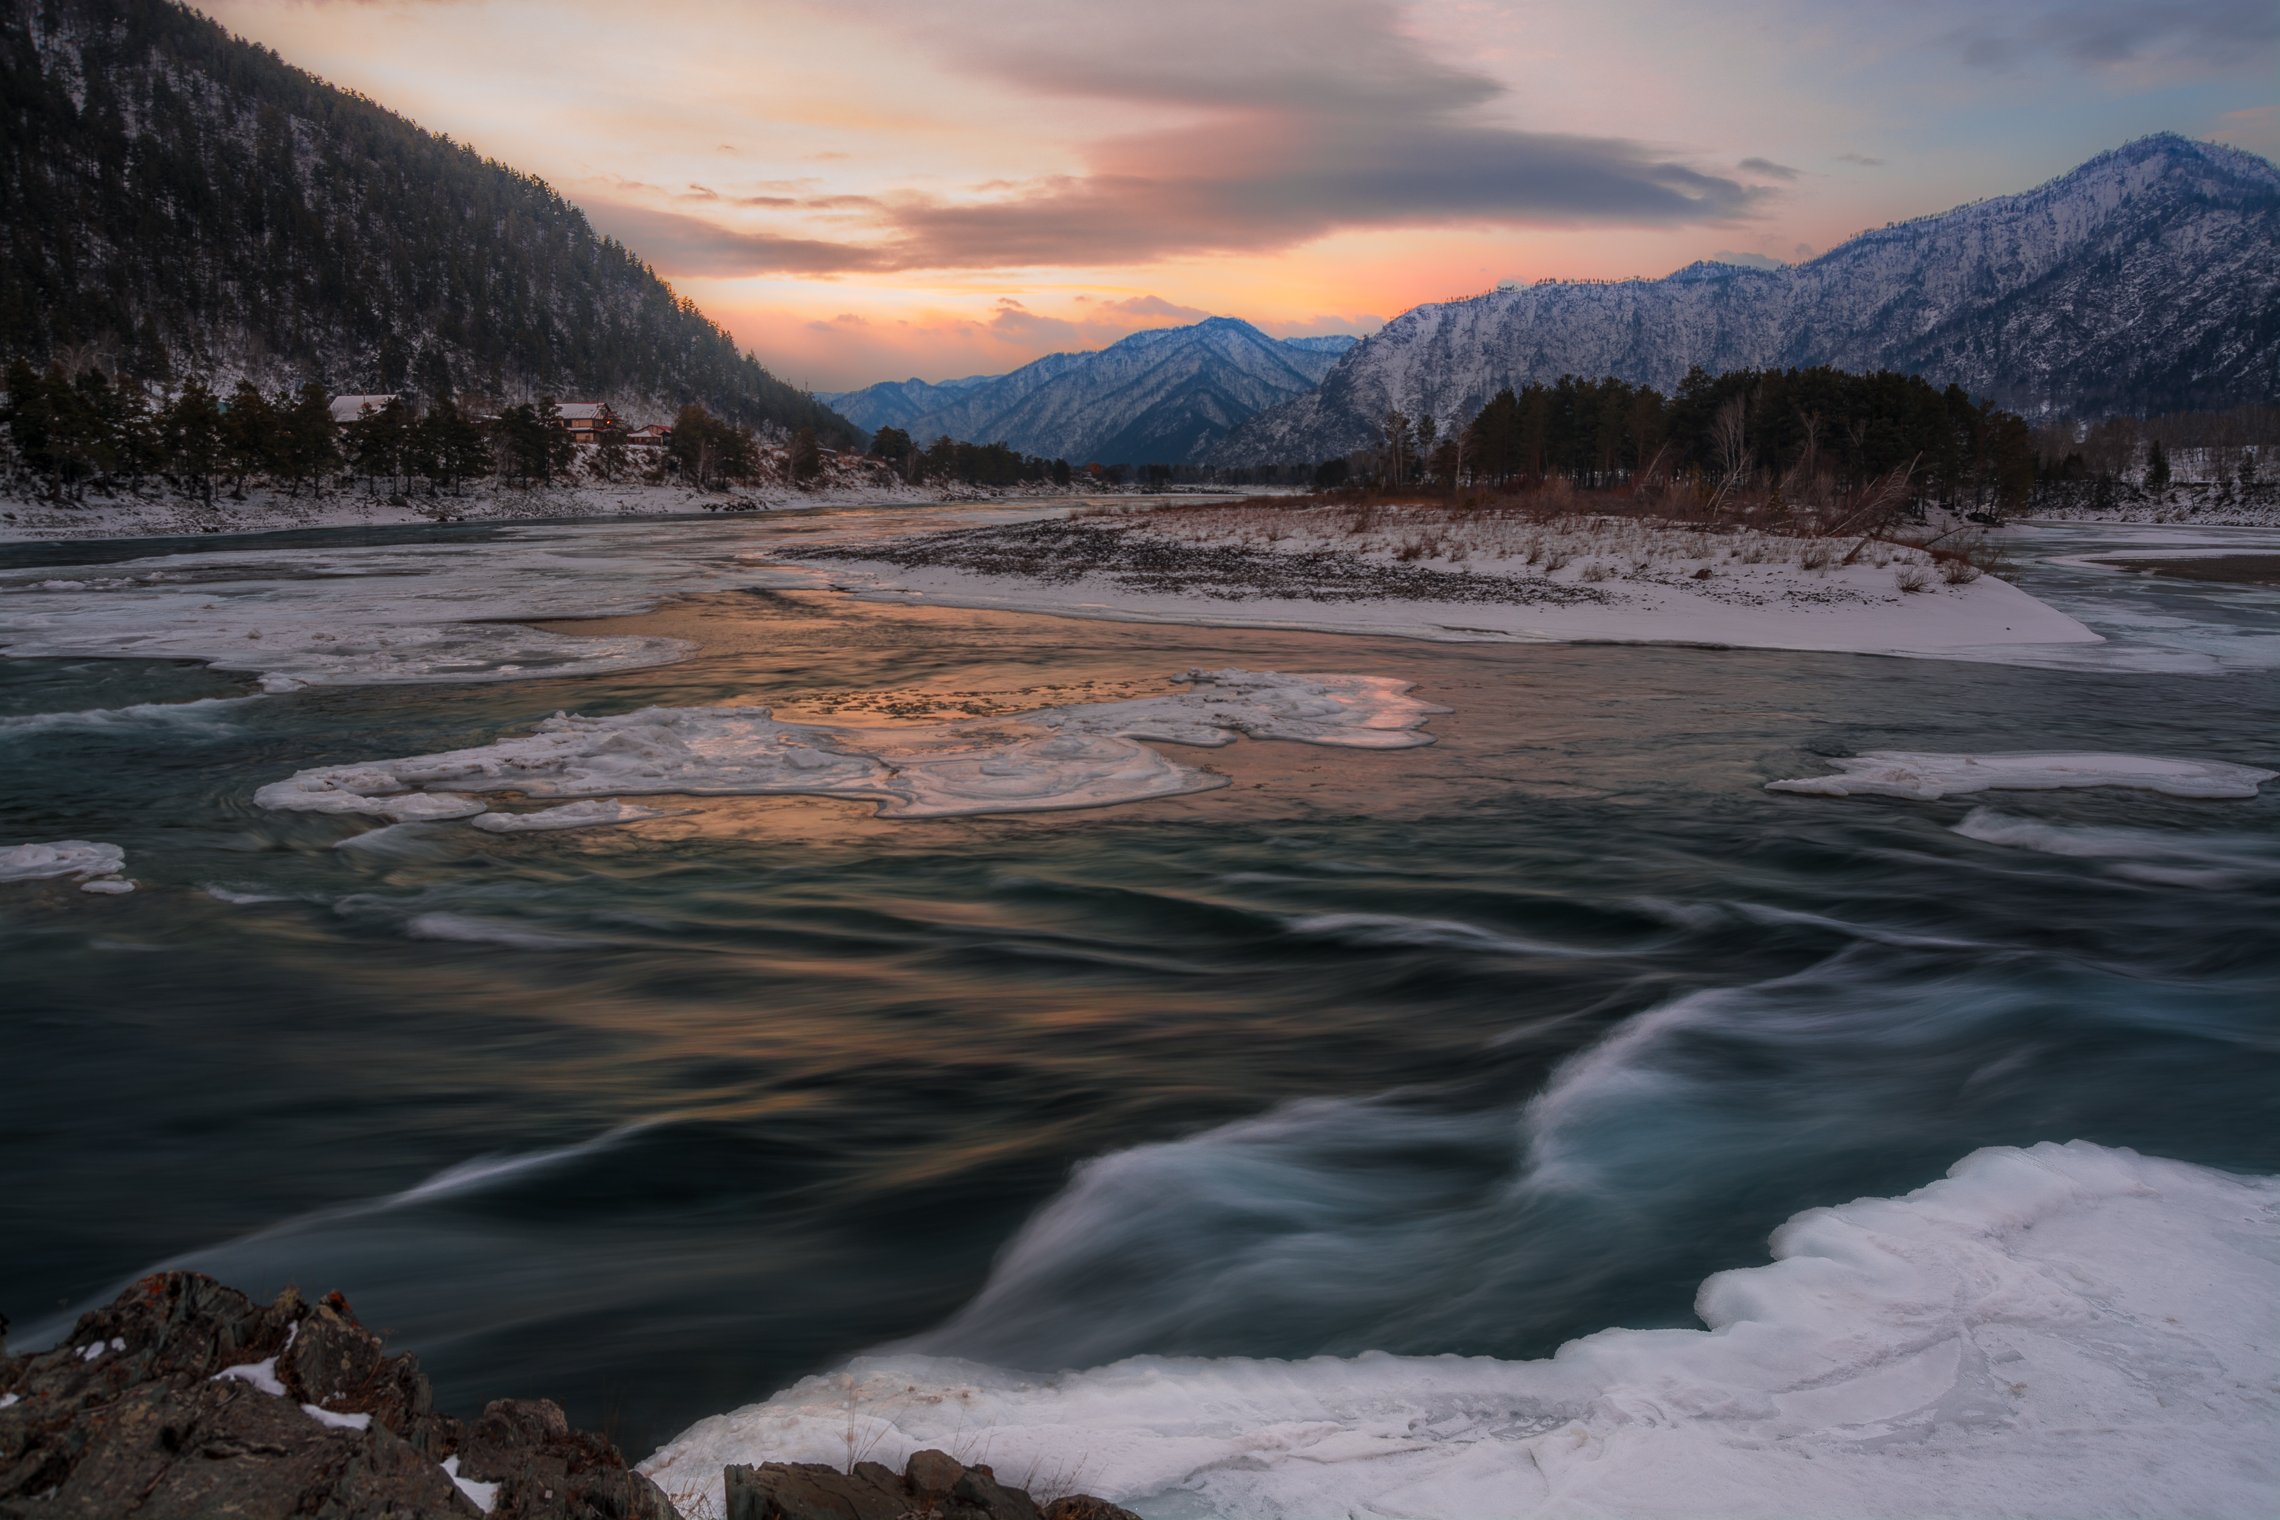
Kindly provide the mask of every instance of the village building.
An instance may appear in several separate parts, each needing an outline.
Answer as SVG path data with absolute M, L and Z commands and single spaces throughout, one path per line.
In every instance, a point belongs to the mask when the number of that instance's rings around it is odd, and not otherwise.
M 670 442 L 673 430 L 669 425 L 653 423 L 630 431 L 625 436 L 625 441 L 630 445 L 642 447 L 663 447 Z
M 346 395 L 333 397 L 329 403 L 332 420 L 339 427 L 346 428 L 368 414 L 379 411 L 389 404 L 403 399 L 399 394 Z
M 561 402 L 556 405 L 553 424 L 569 432 L 576 442 L 593 442 L 602 434 L 618 427 L 618 418 L 606 402 Z

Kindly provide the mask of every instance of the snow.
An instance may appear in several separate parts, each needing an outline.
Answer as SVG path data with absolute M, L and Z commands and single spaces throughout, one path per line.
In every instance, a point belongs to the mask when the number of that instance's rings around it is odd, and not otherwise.
M 493 833 L 517 833 L 576 829 L 641 821 L 669 816 L 671 812 L 627 803 L 615 798 L 597 799 L 523 813 L 490 812 L 472 820 L 474 827 Z
M 1993 575 L 1948 585 L 1917 551 L 1882 544 L 1855 563 L 1806 568 L 1810 542 L 1752 533 L 1718 534 L 1670 525 L 1579 519 L 1545 529 L 1522 520 L 1466 522 L 1439 512 L 1362 536 L 1344 532 L 1335 520 L 1351 514 L 1297 511 L 1228 508 L 1222 526 L 1187 514 L 1160 527 L 1145 518 L 1085 525 L 1090 533 L 1135 534 L 1192 549 L 1232 548 L 1256 555 L 1271 583 L 1238 596 L 1212 588 L 1209 559 L 1199 555 L 1192 586 L 1166 588 L 1164 578 L 1095 573 L 1064 579 L 879 560 L 830 560 L 834 576 L 868 598 L 1136 621 L 1377 634 L 1451 641 L 1660 643 L 1998 660 L 2045 659 L 2072 646 L 2096 646 L 2099 634 Z M 1300 589 L 1312 574 L 1307 560 L 1323 554 L 1361 569 L 1437 574 L 1433 599 L 1396 595 L 1309 597 Z M 1929 584 L 1914 592 L 1900 589 L 1897 567 L 1922 562 Z
M 523 523 L 702 517 L 725 506 L 769 512 L 893 504 L 907 507 L 977 500 L 1023 501 L 1065 494 L 1032 487 L 997 490 L 960 486 L 891 486 L 868 482 L 797 491 L 780 485 L 747 488 L 733 494 L 704 494 L 676 485 L 586 482 L 523 490 L 486 482 L 457 497 L 416 496 L 397 502 L 356 489 L 335 491 L 319 499 L 256 487 L 241 501 L 218 499 L 210 505 L 163 493 L 98 497 L 63 505 L 0 495 L 0 543 L 275 533 L 326 528 L 409 527 L 451 522 Z
M 32 843 L 0 848 L 0 882 L 76 878 L 82 891 L 103 894 L 132 893 L 134 884 L 124 878 L 124 850 L 117 845 L 69 840 L 49 843 Z
M 1395 749 L 1432 743 L 1419 727 L 1437 709 L 1408 695 L 1409 683 L 1371 676 L 1190 671 L 1174 693 L 1119 702 L 1053 707 L 1019 715 L 884 730 L 784 723 L 759 706 L 660 708 L 594 718 L 558 713 L 529 735 L 453 752 L 307 770 L 259 789 L 253 800 L 263 808 L 400 815 L 415 796 L 444 796 L 455 810 L 469 793 L 515 792 L 532 797 L 611 797 L 615 794 L 814 795 L 875 801 L 882 817 L 919 818 L 1103 806 L 1214 788 L 1224 779 L 1173 761 L 1141 741 L 1216 748 L 1240 735 L 1348 748 Z
M 973 377 L 937 385 L 915 380 L 888 382 L 823 398 L 860 427 L 898 426 L 923 445 L 939 436 L 1004 442 L 1019 451 L 1078 464 L 1196 461 L 1233 426 L 1265 407 L 1313 389 L 1352 341 L 1278 340 L 1237 319 L 1213 318 L 1191 325 L 1141 331 L 1097 351 L 1050 354 L 1005 375 Z
M 316 1404 L 304 1403 L 300 1407 L 304 1413 L 322 1425 L 333 1428 L 361 1431 L 369 1429 L 372 1416 L 368 1413 L 344 1413 L 327 1410 Z
M 986 1450 L 999 1470 L 1081 1470 L 1085 1489 L 1149 1513 L 1273 1520 L 1334 1514 L 1377 1517 L 1670 1515 L 1772 1517 L 2270 1513 L 2280 1501 L 2280 1455 L 2271 1442 L 2280 1359 L 2264 1326 L 2280 1282 L 2280 1179 L 2250 1179 L 2078 1142 L 1976 1151 L 1936 1183 L 1899 1199 L 1869 1199 L 1799 1214 L 1772 1236 L 1772 1264 L 1712 1276 L 1696 1301 L 1708 1330 L 1604 1330 L 1539 1361 L 1377 1355 L 1297 1361 L 1140 1357 L 1086 1370 L 1039 1374 L 905 1355 L 868 1358 L 689 1429 L 642 1465 L 664 1487 L 717 1494 L 723 1463 L 836 1459 L 851 1428 L 887 1462 L 926 1445 Z
M 232 1380 L 245 1382 L 262 1392 L 279 1397 L 285 1396 L 286 1390 L 276 1375 L 277 1357 L 271 1356 L 258 1362 L 231 1366 L 213 1375 L 212 1381 Z
M 443 539 L 376 545 L 336 538 L 314 546 L 230 546 L 205 552 L 156 554 L 70 576 L 0 570 L 0 655 L 190 660 L 252 675 L 272 694 L 328 685 L 528 680 L 623 672 L 675 663 L 694 652 L 682 639 L 584 635 L 522 626 L 531 621 L 641 614 L 674 597 L 769 585 L 813 585 L 816 572 L 759 570 L 735 556 L 757 539 L 850 539 L 933 524 L 1014 521 L 1056 509 L 1025 503 L 937 509 L 901 506 L 766 519 L 641 524 L 548 524 L 500 528 L 483 542 Z
M 2031 791 L 2093 787 L 2125 787 L 2196 799 L 2243 799 L 2255 797 L 2262 782 L 2273 779 L 2276 772 L 2230 763 L 2102 753 L 1951 754 L 1882 751 L 1831 759 L 1838 775 L 1767 782 L 1767 791 L 1836 797 L 1887 796 L 1926 800 L 1998 790 Z
M 501 1484 L 496 1482 L 482 1482 L 459 1475 L 459 1459 L 455 1454 L 439 1465 L 460 1490 L 482 1513 L 489 1514 L 494 1507 Z
M 0 1394 L 0 1411 L 10 1407 L 21 1401 L 21 1395 L 12 1393 Z
M 2129 144 L 2031 190 L 1864 233 L 1812 260 L 1770 272 L 1699 264 L 1664 279 L 1538 284 L 1412 308 L 1345 354 L 1319 387 L 1254 415 L 1209 456 L 1222 466 L 1311 462 L 1374 446 L 1388 410 L 1440 420 L 1444 436 L 1471 419 L 1500 386 L 1609 375 L 1673 394 L 1691 365 L 1713 374 L 1805 364 L 1922 374 L 2029 414 L 2052 410 L 2085 416 L 2137 410 L 2184 372 L 2207 396 L 2268 397 L 2275 340 L 2257 321 L 2280 291 L 2280 267 L 2272 260 L 2273 200 L 2280 175 L 2266 158 L 2165 133 Z

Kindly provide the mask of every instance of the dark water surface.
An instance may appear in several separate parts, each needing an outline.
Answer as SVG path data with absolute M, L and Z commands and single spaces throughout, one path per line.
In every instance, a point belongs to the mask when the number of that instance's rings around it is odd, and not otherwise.
M 686 664 L 578 681 L 321 689 L 150 716 L 119 709 L 247 694 L 250 681 L 190 665 L 65 659 L 0 661 L 0 843 L 84 837 L 124 845 L 139 892 L 103 899 L 52 886 L 0 885 L 0 1305 L 23 1332 L 159 1261 L 197 1265 L 251 1291 L 339 1289 L 433 1372 L 446 1407 L 543 1392 L 640 1453 L 685 1425 L 888 1340 L 1018 1365 L 1079 1365 L 1145 1350 L 1274 1355 L 1385 1349 L 1532 1355 L 1605 1325 L 1685 1325 L 1704 1274 L 1764 1259 L 1766 1232 L 1798 1208 L 1919 1187 L 1976 1146 L 2083 1138 L 2224 1167 L 2280 1172 L 2280 798 L 2201 804 L 2118 790 L 1902 803 L 1768 795 L 1761 785 L 1849 751 L 2086 748 L 2272 765 L 2280 744 L 2280 677 L 2119 675 L 1855 657 L 1620 647 L 1470 647 L 870 607 L 822 594 L 725 592 L 607 627 L 697 640 Z M 302 767 L 478 744 L 553 713 L 762 698 L 786 716 L 881 722 L 1155 691 L 1189 665 L 1399 675 L 1448 708 L 1431 749 L 1377 754 L 1254 742 L 1187 758 L 1232 776 L 1226 790 L 1102 811 L 892 823 L 838 801 L 704 799 L 691 814 L 613 830 L 498 838 L 455 824 L 404 826 L 344 847 L 368 822 L 255 810 L 252 790 Z

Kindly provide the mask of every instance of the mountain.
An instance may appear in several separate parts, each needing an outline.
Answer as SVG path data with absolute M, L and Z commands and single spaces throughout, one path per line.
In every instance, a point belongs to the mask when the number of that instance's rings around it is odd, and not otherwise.
M 899 426 L 922 444 L 944 435 L 970 442 L 1002 442 L 1027 453 L 1079 463 L 1128 464 L 1196 462 L 1235 427 L 1263 408 L 1312 389 L 1356 340 L 1337 336 L 1278 340 L 1235 318 L 1210 318 L 1195 325 L 1138 332 L 1096 352 L 1051 354 L 1004 376 L 970 378 L 933 385 L 915 379 L 822 398 L 863 427 Z
M 772 375 L 550 187 L 311 76 L 170 0 L 0 0 L 0 354 L 105 357 L 143 379 L 195 373 L 225 386 L 241 375 L 269 385 L 319 378 L 338 391 L 474 389 L 510 398 L 547 392 L 656 408 L 696 399 L 730 420 L 854 436 L 842 418 Z
M 832 407 L 860 427 L 871 431 L 888 426 L 908 429 L 917 418 L 947 406 L 964 393 L 1001 377 L 976 376 L 933 384 L 915 377 L 901 382 L 882 382 L 858 391 L 843 393 L 817 393 L 817 399 Z
M 2019 413 L 2092 416 L 2222 406 L 2280 399 L 2280 168 L 2240 150 L 2163 134 L 2130 143 L 2036 189 L 1866 233 L 1805 264 L 1769 270 L 1700 262 L 1661 280 L 1541 284 L 1413 309 L 1344 355 L 1317 390 L 1258 414 L 1212 454 L 1229 465 L 1312 461 L 1367 446 L 1389 408 L 1449 422 L 1470 417 L 1498 388 L 1572 374 L 1673 388 L 1692 365 L 1711 371 L 1827 364 L 1854 371 L 1898 370 L 1957 385 Z

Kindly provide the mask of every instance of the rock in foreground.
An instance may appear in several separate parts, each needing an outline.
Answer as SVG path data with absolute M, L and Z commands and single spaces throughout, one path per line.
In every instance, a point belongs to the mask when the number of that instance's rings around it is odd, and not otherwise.
M 912 1455 L 902 1475 L 877 1462 L 858 1462 L 848 1474 L 823 1464 L 730 1465 L 724 1471 L 726 1520 L 1140 1520 L 1134 1513 L 1088 1495 L 1070 1495 L 1041 1506 L 1026 1492 L 1000 1484 L 989 1466 L 965 1466 L 941 1451 L 927 1450 Z
M 571 1429 L 561 1408 L 546 1400 L 496 1400 L 472 1423 L 435 1413 L 429 1384 L 410 1355 L 387 1356 L 337 1293 L 312 1306 L 291 1289 L 267 1306 L 197 1274 L 170 1272 L 143 1278 L 108 1306 L 84 1316 L 65 1344 L 36 1356 L 0 1356 L 0 1518 L 53 1520 L 284 1520 L 402 1520 L 489 1515 L 495 1520 L 676 1520 L 672 1504 L 603 1437 Z

